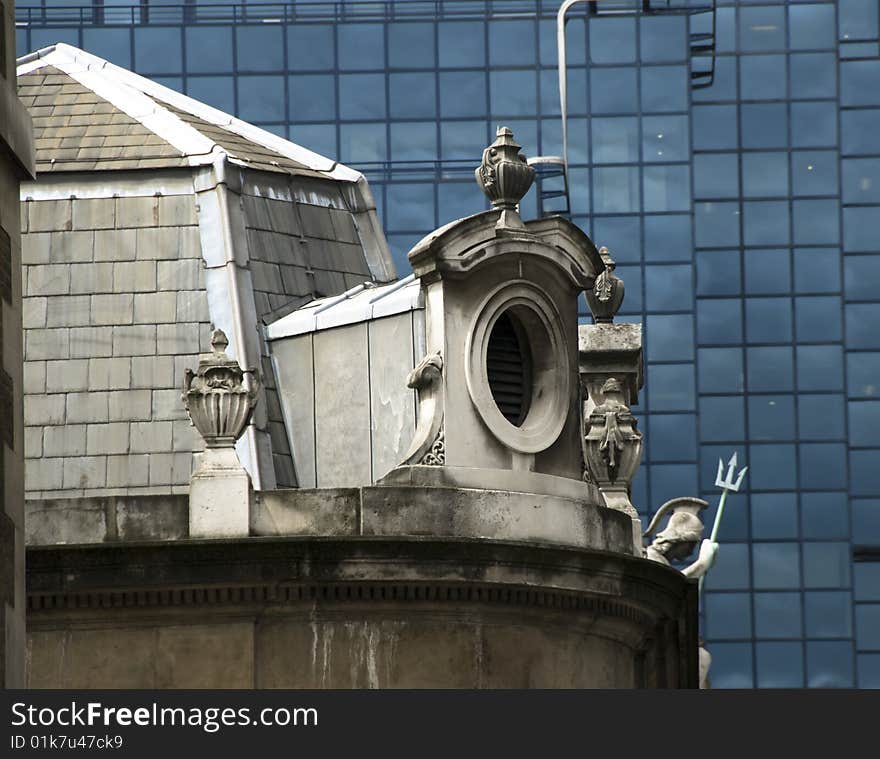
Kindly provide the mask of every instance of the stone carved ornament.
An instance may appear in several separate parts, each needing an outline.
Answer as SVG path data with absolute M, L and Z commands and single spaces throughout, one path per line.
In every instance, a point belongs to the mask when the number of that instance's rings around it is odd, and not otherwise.
M 639 465 L 642 441 L 641 433 L 637 429 L 637 421 L 624 401 L 623 390 L 619 381 L 613 377 L 606 380 L 601 389 L 603 401 L 595 406 L 585 421 L 585 454 L 587 471 L 591 479 L 600 486 L 617 485 L 629 485 Z
M 209 449 L 233 447 L 247 426 L 256 403 L 260 382 L 257 370 L 242 370 L 237 362 L 226 354 L 228 340 L 223 330 L 215 329 L 212 333 L 211 346 L 213 352 L 201 356 L 197 371 L 186 370 L 181 398 L 192 423 L 200 433 Z M 252 375 L 253 379 L 250 389 L 244 385 L 245 373 Z
M 483 151 L 481 164 L 475 171 L 475 177 L 479 186 L 495 208 L 501 210 L 502 214 L 497 226 L 502 227 L 522 227 L 523 224 L 517 212 L 517 207 L 535 179 L 535 171 L 520 152 L 521 146 L 515 142 L 511 129 L 507 127 L 498 127 L 496 140 Z
M 401 464 L 418 464 L 441 466 L 445 464 L 445 439 L 443 427 L 444 412 L 442 386 L 443 359 L 440 350 L 423 358 L 407 377 L 407 386 L 418 391 L 419 399 L 417 424 L 413 442 Z
M 614 274 L 616 265 L 607 247 L 603 246 L 598 250 L 606 266 L 596 279 L 592 290 L 585 291 L 585 297 L 596 324 L 612 322 L 624 299 L 625 290 L 623 281 Z

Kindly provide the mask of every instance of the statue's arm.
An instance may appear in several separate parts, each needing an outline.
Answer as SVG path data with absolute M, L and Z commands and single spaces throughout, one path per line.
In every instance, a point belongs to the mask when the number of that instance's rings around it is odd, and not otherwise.
M 706 574 L 715 562 L 719 544 L 708 539 L 704 539 L 701 544 L 698 558 L 694 563 L 682 570 L 682 573 L 689 578 L 697 579 Z

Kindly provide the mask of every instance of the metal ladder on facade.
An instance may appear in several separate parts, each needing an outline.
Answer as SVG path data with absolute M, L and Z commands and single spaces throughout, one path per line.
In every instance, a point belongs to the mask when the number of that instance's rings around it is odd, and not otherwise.
M 691 18 L 688 40 L 691 89 L 701 89 L 711 86 L 714 81 L 716 34 L 716 0 L 706 0 L 697 6 L 681 0 L 641 0 L 640 5 L 632 4 L 626 0 L 603 3 L 599 0 L 566 0 L 559 9 L 557 16 L 557 41 L 563 145 L 563 156 L 536 156 L 527 161 L 535 168 L 538 216 L 570 215 L 568 172 L 565 41 L 564 29 L 568 10 L 576 4 L 587 3 L 587 16 L 659 15 L 673 13 L 686 14 Z

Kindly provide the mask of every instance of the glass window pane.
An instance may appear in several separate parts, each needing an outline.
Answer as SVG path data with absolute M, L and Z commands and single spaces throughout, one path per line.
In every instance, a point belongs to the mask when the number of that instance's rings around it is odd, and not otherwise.
M 850 637 L 852 633 L 852 606 L 850 592 L 806 592 L 804 595 L 806 635 L 811 638 L 835 638 Z
M 814 490 L 829 490 L 847 488 L 847 463 L 846 446 L 842 443 L 804 443 L 799 446 L 800 460 L 800 484 L 802 488 Z
M 651 414 L 649 431 L 646 437 L 648 442 L 651 461 L 672 461 L 695 460 L 697 456 L 697 426 L 695 414 Z
M 387 147 L 386 125 L 382 123 L 354 123 L 340 125 L 339 129 L 340 137 L 340 159 L 345 162 L 356 163 L 364 163 L 381 162 L 388 160 Z
M 880 395 L 880 353 L 864 352 L 853 352 L 847 354 L 847 391 L 850 396 L 862 398 L 872 398 Z
M 656 364 L 648 366 L 647 373 L 651 383 L 648 393 L 648 400 L 652 411 L 691 411 L 695 409 L 695 391 L 693 366 L 687 365 L 671 365 Z
M 843 383 L 842 350 L 841 346 L 798 346 L 797 351 L 798 375 L 798 385 L 800 390 L 841 390 Z
M 756 654 L 757 688 L 803 688 L 803 653 L 802 642 L 758 642 L 755 647 Z
M 791 160 L 792 166 L 793 195 L 833 195 L 838 193 L 838 161 L 837 154 L 833 151 L 793 151 Z
M 637 167 L 616 167 L 614 168 L 597 168 L 593 170 L 593 210 L 598 213 L 621 213 L 639 211 L 639 172 Z
M 481 67 L 486 66 L 485 23 L 478 21 L 438 22 L 438 41 L 439 66 L 446 68 Z
M 736 149 L 738 141 L 737 114 L 737 109 L 735 105 L 697 105 L 692 108 L 694 150 L 701 150 Z
M 838 201 L 834 199 L 827 200 L 795 200 L 792 204 L 792 216 L 794 236 L 794 243 L 799 245 L 822 244 L 839 244 L 839 220 L 840 214 Z
M 759 638 L 798 638 L 802 636 L 802 622 L 801 599 L 799 593 L 769 593 L 763 592 L 754 594 L 755 620 L 755 635 Z
M 745 291 L 749 294 L 788 294 L 791 289 L 791 261 L 789 249 L 751 249 L 744 252 Z
M 634 117 L 620 117 L 618 118 L 596 118 L 592 120 L 592 142 L 593 162 L 598 163 L 637 163 L 639 159 L 638 126 L 638 120 Z
M 819 5 L 795 5 L 788 8 L 789 20 L 789 30 L 791 45 L 793 49 L 830 49 L 835 47 L 837 41 L 836 30 L 835 7 L 831 3 Z
M 691 226 L 691 218 L 687 215 L 647 215 L 643 217 L 644 223 L 644 256 L 647 261 L 674 261 L 681 260 L 690 261 L 692 257 Z
M 389 115 L 393 118 L 433 118 L 436 114 L 435 75 L 431 73 L 393 73 L 389 75 Z
M 796 493 L 753 493 L 750 497 L 752 534 L 755 539 L 798 539 L 798 521 L 797 498 Z M 758 632 L 759 637 L 763 637 L 763 633 Z
M 862 159 L 847 159 L 842 162 L 843 194 L 843 203 L 880 203 L 880 158 L 864 158 Z
M 339 76 L 339 98 L 340 118 L 345 119 L 386 119 L 385 75 L 381 74 L 344 74 Z
M 773 396 L 762 395 L 748 397 L 749 439 L 757 441 L 778 441 L 793 440 L 795 435 L 795 423 L 794 398 L 790 396 Z
M 687 116 L 645 116 L 642 120 L 642 139 L 644 162 L 662 162 L 687 161 L 689 154 Z
M 785 98 L 787 89 L 786 55 L 752 55 L 739 58 L 741 98 L 745 100 L 772 100 Z
M 845 409 L 842 395 L 815 395 L 801 394 L 798 398 L 798 432 L 801 440 L 838 440 L 845 438 Z
M 848 348 L 855 348 L 880 349 L 880 332 L 875 328 L 880 321 L 880 303 L 854 303 L 846 305 L 846 340 Z
M 536 75 L 534 71 L 491 71 L 490 76 L 490 97 L 491 111 L 494 116 L 535 116 L 537 112 L 537 92 Z
M 636 76 L 636 70 L 632 68 L 603 68 L 590 70 L 590 95 L 592 112 L 596 114 L 611 113 L 634 113 L 638 111 Z
M 741 348 L 700 348 L 697 353 L 697 359 L 699 382 L 700 393 L 719 392 L 741 392 L 744 388 L 743 357 Z
M 742 342 L 741 304 L 740 299 L 700 299 L 697 303 L 697 319 L 698 339 L 701 345 L 710 345 L 736 344 Z
M 780 152 L 772 153 L 762 152 L 760 153 L 747 153 L 742 155 L 743 179 L 743 194 L 748 197 L 760 197 L 787 196 L 789 192 L 788 173 L 788 154 Z
M 876 39 L 878 35 L 878 4 L 873 0 L 839 0 L 838 7 L 839 13 L 840 35 L 841 39 Z
M 861 109 L 857 110 L 841 110 L 841 146 L 843 154 L 853 154 L 876 153 L 880 152 L 880 110 L 874 109 Z
M 801 518 L 803 538 L 840 538 L 847 537 L 849 532 L 849 507 L 846 494 L 837 492 L 828 492 L 824 493 L 801 493 Z
M 793 389 L 793 358 L 791 348 L 779 346 L 770 347 L 747 347 L 747 377 L 749 390 L 753 392 L 776 392 L 789 391 Z
M 590 58 L 593 63 L 607 64 L 631 62 L 635 60 L 636 44 L 636 36 L 635 21 L 634 17 L 614 18 L 593 17 L 589 24 L 589 44 Z
M 856 601 L 880 601 L 880 562 L 874 561 L 862 561 L 853 564 L 854 578 L 854 593 Z
M 701 397 L 699 401 L 699 413 L 700 437 L 702 442 L 717 442 L 740 441 L 745 439 L 745 421 L 744 398 L 737 396 L 730 397 Z
M 701 251 L 697 253 L 696 261 L 697 267 L 697 293 L 701 295 L 733 295 L 741 292 L 741 286 L 740 263 L 738 251 Z
M 830 342 L 842 340 L 842 312 L 840 298 L 835 296 L 814 296 L 812 297 L 799 297 L 795 299 L 796 319 L 795 323 L 799 342 Z
M 811 688 L 850 688 L 853 684 L 853 647 L 851 641 L 807 641 L 807 686 Z
M 669 166 L 644 166 L 643 171 L 643 189 L 644 209 L 649 212 L 672 211 L 687 211 L 690 206 L 690 174 L 689 167 L 685 165 L 673 165 Z
M 858 604 L 856 608 L 856 631 L 859 650 L 880 650 L 880 604 Z
M 335 94 L 335 77 L 331 74 L 319 74 L 313 75 L 299 74 L 288 78 L 289 100 L 289 118 L 293 121 L 333 121 L 336 117 Z
M 435 64 L 434 23 L 402 22 L 387 24 L 388 40 L 388 63 L 391 68 L 432 68 Z
M 850 557 L 849 544 L 844 542 L 807 542 L 802 545 L 804 570 L 804 586 L 811 588 L 841 588 L 850 586 Z
M 746 298 L 746 334 L 749 342 L 790 342 L 792 337 L 792 306 L 790 298 L 753 298 Z
M 640 18 L 640 36 L 641 58 L 642 62 L 665 62 L 684 61 L 687 56 L 687 46 L 686 42 L 687 28 L 687 18 L 683 16 L 659 16 L 644 16 Z
M 847 252 L 876 252 L 876 237 L 873 232 L 880 223 L 880 207 L 849 207 L 843 209 L 844 233 L 844 247 Z
M 758 8 L 740 8 L 739 17 L 739 30 L 740 50 L 745 51 L 759 51 L 785 48 L 785 37 L 786 31 L 784 9 L 780 7 L 762 7 Z
M 296 24 L 287 26 L 288 65 L 292 71 L 327 70 L 334 68 L 335 50 L 335 40 L 334 29 L 331 25 L 305 24 Z M 218 51 L 225 54 L 227 49 L 218 44 Z M 199 29 L 199 27 L 187 27 L 187 33 Z
M 852 401 L 848 403 L 849 425 L 850 445 L 880 447 L 880 401 Z
M 646 299 L 646 306 L 649 311 L 691 311 L 693 307 L 692 302 L 693 285 L 692 284 L 693 270 L 691 265 L 650 265 L 645 267 Z
M 740 220 L 739 204 L 734 202 L 701 202 L 694 205 L 695 223 L 695 242 L 698 247 L 725 247 L 738 244 L 740 240 L 739 228 Z
M 873 450 L 850 450 L 851 488 L 853 494 L 859 496 L 873 496 L 880 495 L 880 470 L 877 466 L 877 452 Z
M 836 103 L 832 102 L 800 102 L 791 104 L 792 147 L 819 147 L 834 146 L 837 141 L 837 123 L 838 113 Z
M 795 54 L 790 56 L 790 72 L 791 96 L 796 99 L 815 98 L 826 98 L 835 97 L 837 93 L 836 61 L 834 53 L 818 53 L 814 54 Z
M 789 228 L 788 203 L 783 201 L 779 202 L 767 201 L 743 202 L 743 231 L 745 245 L 770 246 L 784 245 L 789 243 Z
M 739 196 L 739 164 L 738 155 L 734 153 L 695 154 L 693 161 L 694 170 L 694 197 L 699 198 L 734 198 Z
M 428 228 L 434 224 L 434 185 L 429 183 L 409 183 L 400 182 L 387 185 L 386 190 L 387 203 L 386 208 L 386 215 L 388 228 L 396 231 L 409 230 L 418 230 Z
M 390 127 L 390 137 L 391 161 L 432 161 L 437 159 L 436 130 L 436 122 L 422 122 L 392 123 Z M 481 201 L 475 197 L 476 202 L 472 209 L 478 209 Z
M 704 614 L 705 618 L 704 637 L 711 639 L 748 639 L 752 638 L 751 625 L 751 607 L 749 594 L 741 593 L 707 593 L 704 598 Z
M 338 53 L 339 67 L 343 70 L 356 70 L 383 69 L 385 65 L 385 45 L 384 24 L 359 24 L 343 23 L 336 26 L 338 45 Z
M 230 114 L 236 114 L 234 80 L 233 76 L 188 76 L 186 85 L 187 93 L 190 97 Z
M 484 72 L 464 71 L 460 72 L 440 72 L 440 108 L 442 117 L 446 118 L 465 117 L 485 117 L 487 113 L 486 78 Z
M 127 28 L 93 28 L 83 27 L 83 45 L 86 50 L 121 67 L 132 68 L 130 30 Z M 222 65 L 217 68 L 221 70 L 229 66 Z
M 649 469 L 652 498 L 661 503 L 675 497 L 679 492 L 697 492 L 697 468 L 695 464 L 655 464 Z
M 752 666 L 752 645 L 748 643 L 711 643 L 712 664 L 710 674 L 711 685 L 713 689 L 740 689 L 753 687 Z
M 749 460 L 750 469 L 748 474 L 753 490 L 790 490 L 796 488 L 795 467 L 795 446 L 783 444 L 758 444 L 749 446 Z M 780 549 L 786 562 L 792 561 L 787 549 Z M 763 544 L 768 551 L 782 544 Z
M 796 588 L 800 586 L 799 549 L 798 543 L 753 543 L 752 548 L 754 583 L 755 588 Z
M 336 137 L 337 128 L 335 123 L 323 124 L 292 125 L 290 129 L 290 140 L 322 155 L 335 159 L 339 154 Z
M 642 110 L 647 113 L 682 111 L 687 110 L 688 80 L 688 69 L 684 66 L 652 66 L 640 68 L 641 86 L 641 98 Z
M 243 120 L 252 122 L 267 121 L 283 121 L 285 117 L 285 76 L 255 76 L 243 75 L 238 77 L 236 81 L 238 90 L 238 114 Z
M 740 109 L 742 146 L 746 148 L 777 148 L 786 147 L 788 143 L 788 112 L 785 104 L 743 104 Z
M 641 248 L 640 221 L 639 217 L 631 217 L 597 218 L 592 219 L 593 231 L 592 238 L 597 244 L 609 247 L 616 261 L 639 261 Z
M 647 356 L 649 361 L 692 361 L 694 356 L 693 351 L 693 319 L 691 315 L 651 315 L 646 318 L 647 336 Z
M 135 68 L 138 73 L 149 75 L 160 73 L 179 74 L 182 69 L 182 54 L 181 27 L 135 27 L 134 32 Z
M 536 26 L 534 20 L 524 19 L 516 20 L 494 20 L 488 25 L 489 39 L 489 66 L 525 66 L 534 64 L 537 47 Z
M 237 68 L 241 71 L 255 72 L 274 71 L 280 71 L 284 69 L 284 46 L 281 27 L 273 25 L 236 25 L 235 30 L 237 49 Z
M 806 293 L 840 292 L 840 254 L 837 248 L 804 248 L 794 250 L 794 283 L 796 292 Z

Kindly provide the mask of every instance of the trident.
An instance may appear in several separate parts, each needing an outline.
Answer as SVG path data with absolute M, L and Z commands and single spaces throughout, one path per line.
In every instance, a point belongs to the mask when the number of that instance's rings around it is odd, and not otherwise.
M 744 467 L 737 475 L 736 471 L 737 463 L 737 455 L 735 451 L 728 463 L 728 470 L 725 478 L 723 471 L 723 460 L 719 459 L 715 485 L 721 488 L 722 492 L 710 537 L 711 542 L 716 542 L 717 537 L 723 515 L 726 499 L 729 492 L 738 492 L 749 467 Z M 699 578 L 699 592 L 701 593 L 705 576 Z

